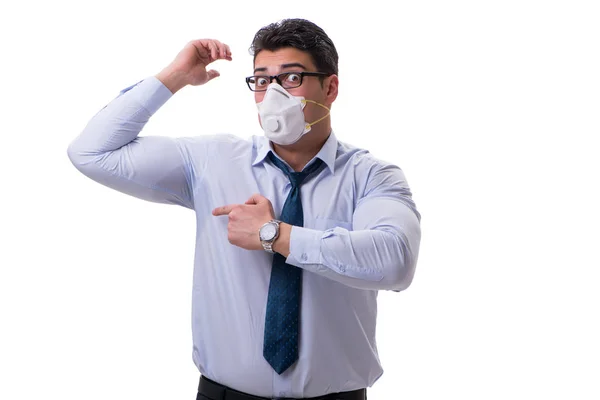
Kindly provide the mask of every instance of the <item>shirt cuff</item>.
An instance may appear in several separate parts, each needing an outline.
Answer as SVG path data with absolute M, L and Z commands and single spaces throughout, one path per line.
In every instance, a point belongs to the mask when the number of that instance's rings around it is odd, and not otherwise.
M 152 115 L 174 95 L 160 80 L 153 76 L 151 76 L 121 91 L 121 95 L 129 91 L 128 95 L 137 102 Z
M 297 226 L 293 226 L 290 235 L 290 253 L 286 261 L 287 263 L 292 265 L 303 264 L 322 264 L 322 257 L 320 249 L 321 245 L 321 240 L 324 232 Z

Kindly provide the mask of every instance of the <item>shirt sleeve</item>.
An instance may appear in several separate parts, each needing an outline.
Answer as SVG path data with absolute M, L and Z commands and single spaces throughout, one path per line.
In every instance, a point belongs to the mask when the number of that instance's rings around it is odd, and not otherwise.
M 150 77 L 121 91 L 118 97 L 108 104 L 93 117 L 81 133 L 68 147 L 68 156 L 75 167 L 89 178 L 108 187 L 138 198 L 158 203 L 175 204 L 190 208 L 194 208 L 191 184 L 190 169 L 184 139 L 158 136 L 138 137 L 139 134 L 152 115 L 174 95 L 156 77 Z
M 338 227 L 324 231 L 295 226 L 291 229 L 290 252 L 286 262 L 290 264 L 321 275 L 346 285 L 362 289 L 400 291 L 406 289 L 412 281 L 417 261 L 421 235 L 420 224 L 420 215 L 416 208 L 409 188 L 402 171 L 397 167 L 388 165 L 380 168 L 369 178 L 364 196 L 358 201 L 353 215 L 352 230 Z

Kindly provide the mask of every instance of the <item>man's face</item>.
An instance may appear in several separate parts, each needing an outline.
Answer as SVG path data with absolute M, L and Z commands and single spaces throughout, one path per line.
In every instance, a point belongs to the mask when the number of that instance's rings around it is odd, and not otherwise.
M 266 75 L 271 76 L 286 72 L 323 72 L 317 70 L 312 61 L 309 53 L 293 48 L 284 48 L 274 51 L 262 50 L 256 55 L 253 75 Z M 335 76 L 326 77 L 322 86 L 319 77 L 311 76 L 304 76 L 301 86 L 296 88 L 286 89 L 292 96 L 301 96 L 307 99 L 312 100 L 330 107 L 337 94 L 337 86 L 334 94 L 330 87 L 330 83 Z M 307 103 L 304 109 L 305 119 L 309 123 L 317 120 L 326 114 L 327 110 L 315 104 Z M 257 103 L 263 101 L 266 91 L 255 92 L 255 100 Z

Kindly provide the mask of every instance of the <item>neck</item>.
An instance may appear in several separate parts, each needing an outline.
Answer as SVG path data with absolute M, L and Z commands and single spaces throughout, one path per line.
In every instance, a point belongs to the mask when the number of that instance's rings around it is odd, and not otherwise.
M 316 131 L 314 136 L 310 134 L 314 132 L 310 132 L 302 137 L 299 141 L 291 145 L 281 145 L 271 142 L 274 150 L 286 163 L 292 167 L 294 171 L 301 172 L 306 165 L 321 149 L 329 137 L 330 129 L 327 134 L 318 134 Z

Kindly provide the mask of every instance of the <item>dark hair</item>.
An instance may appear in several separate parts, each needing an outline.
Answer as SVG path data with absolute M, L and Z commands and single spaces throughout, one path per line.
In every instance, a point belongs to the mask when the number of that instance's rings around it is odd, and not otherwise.
M 338 74 L 338 55 L 335 47 L 332 41 L 320 27 L 310 21 L 303 19 L 285 19 L 261 28 L 256 34 L 249 50 L 251 55 L 253 55 L 255 60 L 258 53 L 262 50 L 275 51 L 287 47 L 292 47 L 310 54 L 318 72 L 323 72 L 331 74 Z

